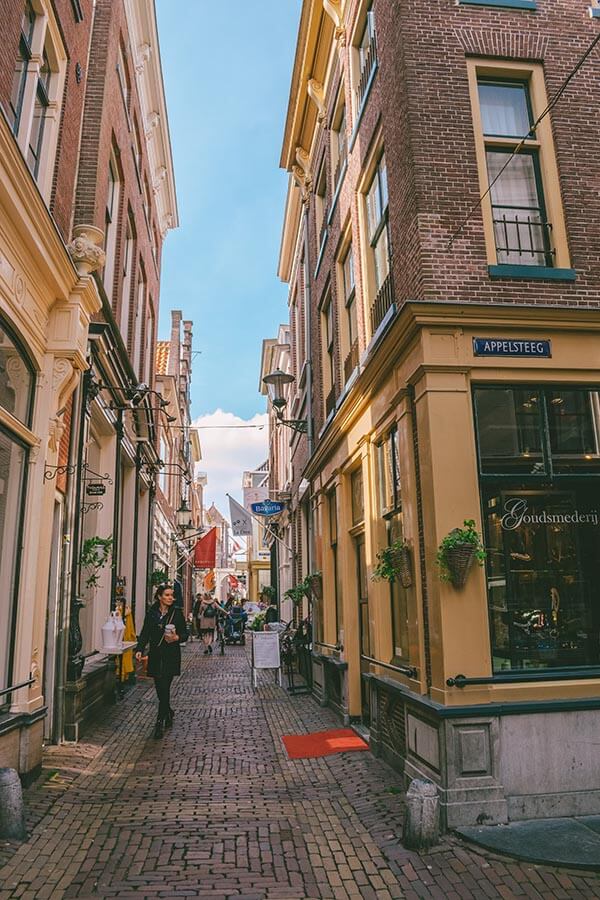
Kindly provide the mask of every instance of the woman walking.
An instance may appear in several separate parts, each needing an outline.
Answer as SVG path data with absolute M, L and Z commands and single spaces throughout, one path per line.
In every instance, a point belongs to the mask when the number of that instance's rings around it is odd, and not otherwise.
M 204 655 L 212 654 L 213 650 L 213 645 L 219 612 L 225 612 L 224 608 L 209 594 L 205 594 L 200 605 L 198 622 L 200 636 L 205 645 Z
M 163 736 L 163 730 L 172 726 L 173 722 L 174 712 L 170 705 L 170 691 L 173 677 L 180 674 L 181 660 L 180 644 L 188 638 L 187 628 L 182 610 L 174 606 L 174 594 L 173 587 L 169 585 L 160 585 L 155 594 L 155 602 L 147 611 L 143 627 L 138 639 L 136 650 L 136 659 L 140 660 L 145 649 L 149 643 L 148 673 L 154 680 L 159 706 L 154 736 L 157 740 Z

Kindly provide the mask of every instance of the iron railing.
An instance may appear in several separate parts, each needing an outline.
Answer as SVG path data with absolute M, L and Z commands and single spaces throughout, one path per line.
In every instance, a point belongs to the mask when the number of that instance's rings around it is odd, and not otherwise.
M 377 53 L 375 35 L 374 32 L 365 55 L 363 64 L 357 89 L 357 107 L 359 111 L 365 98 L 371 76 L 377 64 Z
M 499 263 L 504 255 L 509 258 L 504 261 L 509 262 L 514 262 L 514 256 L 518 256 L 518 264 L 528 264 L 554 266 L 554 252 L 551 245 L 551 237 L 552 225 L 536 216 L 527 215 L 519 217 L 517 213 L 505 214 L 493 219 L 496 247 Z
M 388 311 L 392 307 L 394 300 L 394 295 L 392 273 L 390 271 L 380 288 L 371 307 L 371 330 L 372 336 L 376 332 Z
M 358 340 L 355 340 L 352 345 L 350 350 L 344 362 L 344 378 L 346 383 L 348 382 L 352 374 L 358 365 L 358 360 L 359 356 L 358 351 Z
M 334 386 L 327 396 L 325 405 L 326 409 L 326 416 L 328 416 L 332 413 L 335 408 L 336 400 L 336 392 Z

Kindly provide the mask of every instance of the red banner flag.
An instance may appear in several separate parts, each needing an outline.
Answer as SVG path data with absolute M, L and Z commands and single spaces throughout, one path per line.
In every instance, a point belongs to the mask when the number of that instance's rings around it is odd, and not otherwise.
M 216 548 L 217 530 L 215 526 L 197 542 L 194 553 L 194 567 L 199 568 L 214 568 L 216 564 Z

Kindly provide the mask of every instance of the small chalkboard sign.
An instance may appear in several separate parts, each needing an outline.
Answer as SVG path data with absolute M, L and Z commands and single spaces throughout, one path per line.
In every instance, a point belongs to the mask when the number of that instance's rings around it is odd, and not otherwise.
M 101 483 L 93 482 L 87 484 L 86 489 L 86 494 L 90 496 L 101 496 L 105 495 L 106 491 L 106 486 Z
M 254 686 L 256 686 L 256 674 L 258 669 L 274 669 L 279 670 L 279 681 L 281 681 L 280 670 L 281 665 L 279 643 L 279 636 L 277 633 L 265 632 L 254 632 L 252 640 L 252 663 Z

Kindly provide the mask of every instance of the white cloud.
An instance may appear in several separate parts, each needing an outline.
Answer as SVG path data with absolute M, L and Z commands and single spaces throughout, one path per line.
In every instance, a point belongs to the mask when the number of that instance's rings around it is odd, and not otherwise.
M 212 413 L 204 415 L 193 421 L 192 426 L 198 427 L 202 454 L 202 459 L 198 466 L 198 471 L 207 472 L 208 482 L 204 492 L 204 498 L 206 509 L 214 502 L 222 514 L 229 519 L 229 504 L 225 493 L 229 493 L 241 502 L 242 495 L 242 473 L 246 470 L 251 470 L 263 463 L 268 456 L 268 417 L 266 413 L 258 413 L 248 419 L 244 419 L 230 412 L 218 409 Z M 240 426 L 261 426 L 259 427 L 238 427 Z

